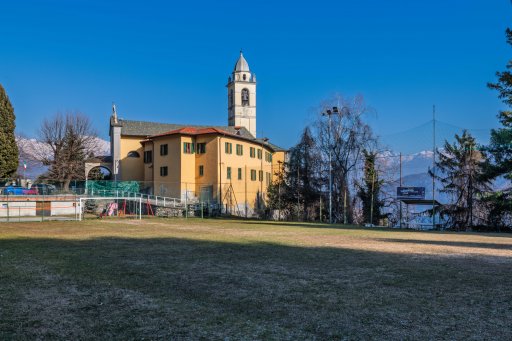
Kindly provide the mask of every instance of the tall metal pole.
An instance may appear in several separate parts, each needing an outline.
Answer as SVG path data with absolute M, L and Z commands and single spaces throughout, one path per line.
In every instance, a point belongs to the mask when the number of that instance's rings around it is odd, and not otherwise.
M 333 107 L 332 110 L 326 110 L 326 113 L 322 113 L 323 116 L 327 115 L 328 117 L 328 137 L 329 141 L 328 146 L 329 152 L 328 150 L 329 164 L 329 224 L 332 224 L 333 220 L 332 219 L 332 154 L 331 131 L 331 115 L 334 113 L 339 114 L 339 112 L 338 107 Z
M 370 225 L 373 226 L 373 220 L 374 202 L 374 195 L 375 177 L 375 163 L 374 163 L 372 168 L 372 179 L 371 196 L 371 200 L 370 219 Z
M 278 168 L 279 166 L 278 175 L 278 219 L 280 222 L 281 214 L 281 192 L 280 187 L 282 180 L 281 165 L 281 161 L 278 161 Z
M 245 187 L 245 218 L 249 217 L 248 216 L 248 209 L 247 192 L 247 165 L 245 165 L 244 183 Z
M 469 163 L 468 161 L 469 167 L 469 192 L 468 201 L 470 213 L 470 229 L 472 229 L 473 223 L 473 185 L 472 176 L 473 178 L 472 169 L 472 155 L 473 145 L 469 145 L 469 154 L 470 152 L 469 159 Z
M 330 114 L 328 110 L 328 120 L 329 124 L 328 128 L 329 132 L 328 131 L 329 139 L 329 224 L 332 224 L 332 159 L 331 152 L 332 154 L 331 137 L 331 112 Z
M 402 187 L 402 154 L 400 151 L 400 164 L 399 168 L 400 170 L 399 187 Z M 399 227 L 402 228 L 402 202 L 400 199 L 399 208 Z
M 432 197 L 432 226 L 434 230 L 435 228 L 435 162 L 436 156 L 435 158 L 436 150 L 436 141 L 435 136 L 436 138 L 435 129 L 436 128 L 435 121 L 435 105 L 433 105 L 433 155 L 432 168 L 432 172 L 434 176 L 432 178 L 432 192 L 433 190 Z
M 300 190 L 299 192 L 300 184 L 300 177 L 299 168 L 299 164 L 297 164 L 297 221 L 300 221 Z
M 319 215 L 319 219 L 321 223 L 322 221 L 322 196 L 320 196 L 320 200 L 319 213 L 320 213 Z
M 261 146 L 261 151 L 260 170 L 260 174 L 258 174 L 260 182 L 260 198 L 259 203 L 261 209 L 261 202 L 263 198 L 263 160 L 264 154 L 263 141 L 262 139 Z
M 344 192 L 344 224 L 346 224 L 348 223 L 347 218 L 347 185 L 345 185 Z

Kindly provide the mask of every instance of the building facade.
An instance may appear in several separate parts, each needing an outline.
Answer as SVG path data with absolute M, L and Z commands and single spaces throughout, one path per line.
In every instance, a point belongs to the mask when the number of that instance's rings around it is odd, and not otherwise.
M 114 105 L 110 119 L 111 165 L 110 169 L 114 178 L 119 181 L 137 181 L 141 183 L 141 190 L 154 195 L 196 201 L 220 203 L 233 214 L 249 216 L 263 204 L 270 184 L 282 169 L 286 154 L 285 150 L 271 143 L 268 139 L 256 137 L 256 79 L 242 53 L 239 58 L 228 81 L 228 126 L 204 126 L 160 123 L 119 119 Z

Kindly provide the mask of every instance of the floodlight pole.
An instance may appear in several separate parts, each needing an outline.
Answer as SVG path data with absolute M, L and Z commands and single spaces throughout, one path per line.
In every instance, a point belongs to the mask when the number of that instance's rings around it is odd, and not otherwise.
M 338 114 L 339 112 L 337 107 L 333 107 L 331 112 L 330 108 L 324 113 L 322 113 L 322 116 L 327 116 L 328 118 L 328 137 L 329 141 L 328 145 L 329 153 L 328 151 L 329 163 L 329 224 L 332 224 L 332 157 L 331 134 L 331 115 L 334 114 Z

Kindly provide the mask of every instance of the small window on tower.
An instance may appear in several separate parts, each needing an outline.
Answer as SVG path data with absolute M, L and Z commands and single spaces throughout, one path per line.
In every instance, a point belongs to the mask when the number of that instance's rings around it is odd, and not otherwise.
M 243 79 L 245 82 L 246 78 L 246 74 L 243 74 Z
M 242 102 L 242 106 L 249 106 L 249 90 L 244 88 L 243 90 L 242 88 L 241 96 Z

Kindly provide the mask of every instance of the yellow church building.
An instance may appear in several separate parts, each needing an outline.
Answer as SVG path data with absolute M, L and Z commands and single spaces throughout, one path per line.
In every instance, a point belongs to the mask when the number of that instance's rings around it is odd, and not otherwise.
M 109 168 L 117 181 L 140 181 L 141 190 L 149 194 L 173 198 L 185 199 L 191 202 L 195 200 L 205 202 L 220 203 L 233 214 L 250 216 L 264 202 L 269 185 L 282 169 L 286 156 L 286 150 L 270 143 L 268 139 L 256 137 L 256 75 L 250 71 L 249 66 L 241 52 L 227 83 L 228 107 L 228 126 L 206 126 L 160 123 L 119 119 L 114 105 L 110 121 L 111 163 Z

